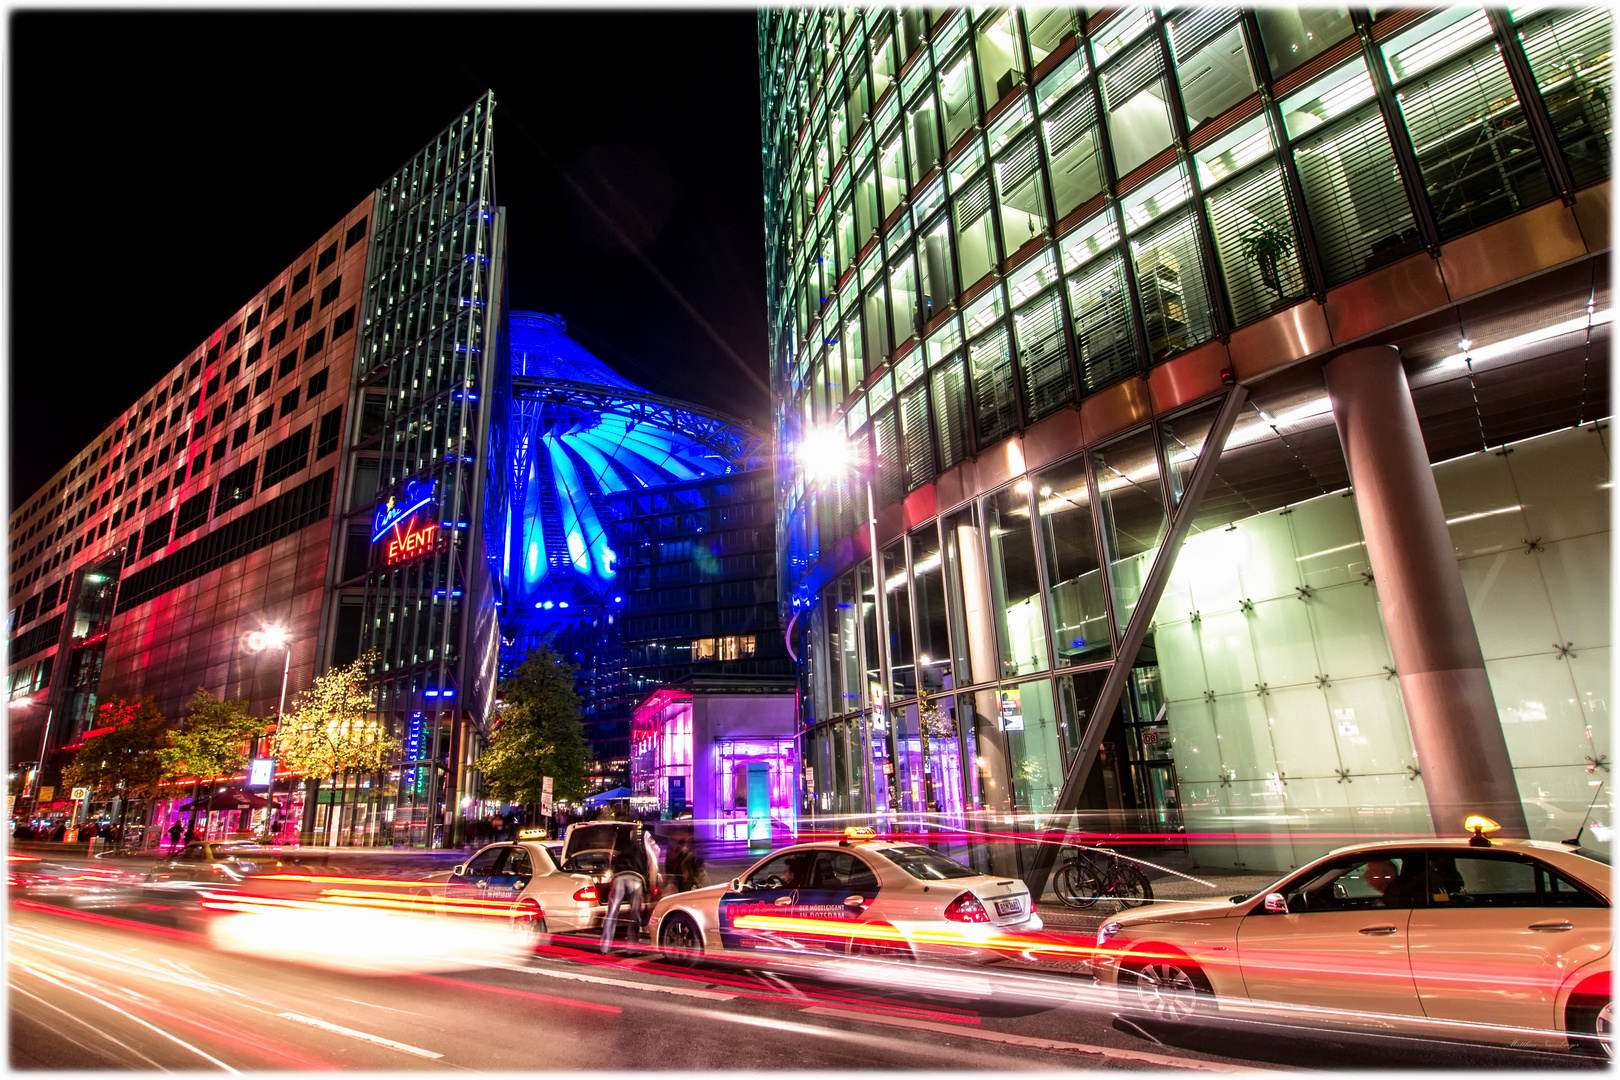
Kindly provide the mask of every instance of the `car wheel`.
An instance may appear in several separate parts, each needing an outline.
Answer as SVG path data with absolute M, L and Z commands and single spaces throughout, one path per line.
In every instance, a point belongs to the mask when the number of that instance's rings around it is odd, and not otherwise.
M 672 964 L 685 965 L 693 964 L 702 956 L 704 949 L 702 936 L 693 920 L 684 914 L 674 913 L 665 918 L 659 930 L 658 943 L 664 960 Z
M 1203 972 L 1189 960 L 1170 958 L 1131 962 L 1122 965 L 1120 976 L 1121 986 L 1127 990 L 1127 1000 L 1150 1014 L 1153 1018 L 1169 1022 L 1179 1022 L 1210 1011 L 1213 1003 L 1213 991 Z
M 526 900 L 519 903 L 511 917 L 510 924 L 513 931 L 526 946 L 538 945 L 546 936 L 548 931 L 544 915 L 539 905 L 532 901 Z
M 913 963 L 915 957 L 908 943 L 898 936 L 898 932 L 890 923 L 867 923 L 850 940 L 847 950 L 849 956 Z
M 1613 1058 L 1612 1028 L 1613 1000 L 1581 994 L 1572 998 L 1567 1009 L 1567 1027 L 1570 1032 L 1595 1037 L 1571 1039 L 1569 1044 L 1576 1053 L 1608 1060 Z

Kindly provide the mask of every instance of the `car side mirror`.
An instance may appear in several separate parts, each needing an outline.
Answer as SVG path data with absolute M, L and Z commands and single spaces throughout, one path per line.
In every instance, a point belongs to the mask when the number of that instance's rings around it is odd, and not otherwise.
M 1270 893 L 1265 896 L 1263 904 L 1265 911 L 1269 913 L 1288 913 L 1287 901 L 1282 893 Z
M 742 891 L 743 887 L 742 879 L 738 878 L 733 878 L 730 883 L 730 887 L 732 891 Z
M 453 876 L 465 876 L 467 869 L 466 864 L 459 864 L 452 868 L 451 872 Z

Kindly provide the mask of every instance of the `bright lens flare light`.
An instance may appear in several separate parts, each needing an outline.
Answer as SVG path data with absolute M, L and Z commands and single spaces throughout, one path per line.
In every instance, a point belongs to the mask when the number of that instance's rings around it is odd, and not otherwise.
M 262 630 L 251 632 L 247 637 L 247 646 L 254 651 L 263 651 L 267 649 L 277 649 L 284 648 L 290 639 L 290 635 L 284 627 L 271 625 Z
M 824 428 L 808 433 L 800 444 L 797 454 L 799 464 L 811 481 L 836 478 L 850 466 L 850 447 L 842 433 L 833 428 Z

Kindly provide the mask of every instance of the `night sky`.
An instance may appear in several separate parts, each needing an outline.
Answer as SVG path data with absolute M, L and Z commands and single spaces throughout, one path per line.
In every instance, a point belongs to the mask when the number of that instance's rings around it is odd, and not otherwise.
M 600 9 L 587 11 L 338 14 L 90 11 L 10 14 L 9 156 L 10 506 L 14 507 L 487 88 L 496 92 L 496 190 L 508 212 L 510 306 L 560 315 L 587 349 L 646 389 L 730 412 L 766 430 L 768 418 L 762 203 L 755 15 L 752 10 L 658 12 Z

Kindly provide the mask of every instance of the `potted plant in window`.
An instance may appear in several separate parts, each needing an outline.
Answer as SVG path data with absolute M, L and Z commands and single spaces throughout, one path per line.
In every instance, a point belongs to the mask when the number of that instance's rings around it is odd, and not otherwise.
M 1245 256 L 1257 263 L 1263 283 L 1280 297 L 1283 293 L 1280 277 L 1280 261 L 1292 253 L 1295 243 L 1289 232 L 1263 219 L 1257 219 L 1241 234 L 1240 239 Z

